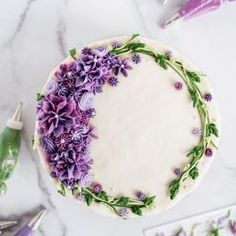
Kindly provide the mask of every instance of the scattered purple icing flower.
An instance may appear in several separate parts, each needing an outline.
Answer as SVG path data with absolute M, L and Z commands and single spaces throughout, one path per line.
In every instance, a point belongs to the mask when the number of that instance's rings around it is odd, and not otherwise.
M 178 90 L 182 90 L 183 86 L 183 83 L 181 82 L 176 82 L 174 85 L 177 91 Z
M 97 193 L 97 194 L 103 191 L 103 188 L 101 184 L 97 183 L 93 186 L 93 192 Z
M 81 202 L 85 201 L 85 196 L 81 193 L 77 193 L 76 196 L 75 196 L 78 201 Z
M 89 187 L 91 185 L 93 178 L 91 175 L 87 174 L 88 175 L 83 176 L 80 181 L 80 186 L 83 187 Z
M 236 236 L 236 221 L 232 221 L 231 219 L 230 223 L 230 227 L 231 231 L 232 232 L 234 236 Z
M 197 137 L 203 136 L 202 135 L 202 129 L 198 128 L 194 128 L 192 131 L 192 134 Z
M 86 110 L 86 114 L 87 114 L 89 118 L 91 118 L 95 117 L 96 113 L 96 110 L 93 108 L 89 108 L 91 109 Z
M 121 73 L 122 74 L 126 77 L 128 76 L 128 74 L 127 70 L 131 70 L 133 68 L 128 64 L 128 60 L 126 59 L 120 60 L 122 59 L 118 59 L 115 65 L 114 66 L 114 73 L 116 76 Z
M 211 157 L 213 154 L 213 150 L 210 148 L 206 148 L 205 153 L 205 154 L 207 157 Z
M 128 218 L 129 212 L 130 211 L 126 208 L 121 208 L 118 213 L 119 215 L 120 216 L 124 218 L 124 219 Z
M 207 93 L 204 95 L 204 99 L 208 102 L 210 102 L 211 101 L 213 97 L 212 97 L 211 93 Z
M 133 54 L 132 56 L 132 60 L 135 64 L 139 64 L 141 61 L 141 56 L 138 54 Z
M 43 101 L 40 105 L 40 108 L 38 112 L 39 125 L 44 131 L 46 135 L 49 135 L 54 132 L 55 136 L 58 137 L 65 131 L 63 130 L 70 129 L 75 123 L 75 115 L 74 113 L 76 105 L 74 101 L 74 100 L 67 101 L 66 97 L 63 96 L 59 97 L 52 94 L 49 94 Z
M 173 55 L 172 51 L 168 50 L 165 52 L 165 56 L 169 59 L 170 59 L 174 56 Z
M 113 49 L 116 49 L 121 47 L 122 45 L 122 43 L 118 41 L 113 41 L 111 44 Z
M 142 201 L 146 199 L 146 194 L 140 191 L 139 190 L 136 194 L 137 198 L 141 201 Z
M 108 83 L 112 86 L 114 87 L 118 85 L 119 82 L 117 78 L 115 77 L 111 77 L 110 79 L 109 77 Z
M 174 174 L 178 175 L 176 176 L 181 176 L 182 172 L 183 171 L 179 168 L 175 168 L 174 170 Z
M 94 99 L 94 94 L 92 93 L 90 93 L 86 92 L 88 93 L 84 93 L 80 99 L 79 102 L 79 108 L 83 111 L 85 111 L 93 107 Z

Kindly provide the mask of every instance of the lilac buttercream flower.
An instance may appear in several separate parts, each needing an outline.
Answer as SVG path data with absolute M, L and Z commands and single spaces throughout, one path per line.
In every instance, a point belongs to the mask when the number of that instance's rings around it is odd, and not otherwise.
M 132 56 L 132 60 L 135 64 L 139 64 L 141 61 L 141 56 L 138 54 L 133 54 Z
M 142 201 L 146 199 L 146 194 L 140 191 L 139 190 L 136 194 L 137 198 L 141 201 Z
M 118 41 L 113 41 L 111 44 L 113 49 L 116 49 L 121 47 L 122 45 L 122 43 Z
M 203 136 L 202 135 L 202 129 L 198 128 L 194 128 L 192 131 L 192 134 L 197 137 Z
M 118 213 L 119 215 L 120 216 L 126 219 L 127 217 L 128 219 L 129 212 L 128 208 L 121 208 Z
M 207 93 L 204 95 L 204 99 L 208 102 L 210 102 L 211 101 L 213 97 L 212 97 L 211 93 Z
M 109 84 L 114 87 L 118 85 L 119 82 L 117 78 L 115 77 L 111 77 L 108 81 Z
M 178 83 L 177 81 L 174 85 L 177 91 L 178 90 L 182 90 L 183 86 L 183 83 L 178 81 Z
M 183 172 L 182 171 L 180 168 L 176 168 L 175 167 L 174 172 L 177 176 L 181 176 Z
M 123 59 L 125 60 L 118 59 L 115 65 L 114 66 L 114 73 L 116 76 L 121 73 L 122 74 L 126 77 L 128 76 L 128 72 L 127 71 L 132 69 L 132 68 L 128 63 L 128 59 Z
M 88 175 L 83 176 L 80 181 L 80 186 L 83 187 L 89 187 L 91 185 L 93 178 L 91 175 L 87 174 Z
M 79 108 L 83 111 L 85 111 L 93 107 L 94 99 L 94 94 L 92 93 L 84 93 L 81 97 L 79 101 Z
M 168 50 L 165 52 L 165 56 L 168 57 L 166 58 L 170 60 L 173 56 L 173 55 L 172 51 Z
M 75 196 L 77 200 L 81 202 L 85 201 L 85 196 L 81 193 L 77 193 L 76 196 Z
M 56 146 L 57 144 L 58 149 L 65 149 L 68 145 L 69 144 L 71 139 L 69 134 L 67 133 L 63 133 L 63 134 L 56 138 L 55 140 Z
M 91 49 L 87 47 L 86 47 L 82 49 L 81 53 L 85 55 L 87 55 L 91 53 Z
M 52 94 L 51 94 L 46 97 L 46 99 L 40 104 L 40 109 L 38 113 L 39 124 L 41 128 L 43 128 L 46 135 L 51 135 L 49 134 L 54 133 L 56 137 L 58 137 L 65 131 L 63 130 L 70 129 L 75 123 L 75 118 L 76 114 L 74 113 L 75 111 L 76 105 L 74 101 L 74 100 L 67 101 L 66 97 L 59 97 Z
M 55 94 L 57 91 L 59 87 L 57 82 L 55 80 L 51 80 L 48 85 L 47 87 L 48 91 L 48 94 Z
M 101 184 L 97 183 L 93 186 L 93 192 L 98 193 L 102 192 L 103 190 L 103 188 Z
M 211 157 L 213 154 L 213 150 L 210 148 L 206 148 L 205 153 L 205 154 L 207 157 Z
M 43 150 L 47 153 L 53 153 L 56 149 L 56 147 L 54 141 L 53 142 L 52 138 L 45 136 L 41 138 L 41 144 L 43 148 Z

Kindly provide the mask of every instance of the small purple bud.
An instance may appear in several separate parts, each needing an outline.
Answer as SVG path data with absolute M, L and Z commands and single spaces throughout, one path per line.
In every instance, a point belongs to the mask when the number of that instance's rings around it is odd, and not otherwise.
M 169 50 L 165 52 L 165 56 L 169 59 L 170 59 L 174 56 L 173 55 L 172 51 Z
M 179 168 L 175 168 L 174 171 L 174 172 L 177 176 L 181 176 L 182 172 L 183 171 Z
M 211 157 L 213 154 L 213 152 L 211 148 L 207 148 L 205 151 L 205 155 L 208 157 Z
M 103 188 L 101 184 L 98 183 L 93 186 L 93 190 L 95 193 L 99 193 L 103 191 Z
M 183 86 L 183 83 L 179 82 L 176 82 L 174 86 L 175 86 L 176 90 L 182 90 Z
M 212 97 L 211 93 L 207 93 L 204 95 L 204 99 L 208 102 L 210 102 L 211 101 L 213 97 Z
M 129 212 L 127 208 L 121 208 L 119 212 L 118 211 L 119 216 L 120 216 L 126 219 L 127 217 L 128 219 Z
M 136 194 L 137 198 L 141 201 L 142 201 L 146 199 L 146 194 L 140 191 L 139 190 Z
M 141 58 L 139 54 L 133 54 L 132 56 L 132 60 L 135 64 L 139 64 L 141 62 Z
M 196 136 L 197 137 L 203 136 L 202 135 L 202 129 L 198 128 L 194 128 L 192 132 L 192 134 Z

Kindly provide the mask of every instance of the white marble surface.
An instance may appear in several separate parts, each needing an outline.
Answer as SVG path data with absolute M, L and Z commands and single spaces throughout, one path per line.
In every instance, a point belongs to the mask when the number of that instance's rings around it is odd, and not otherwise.
M 25 222 L 41 204 L 49 208 L 49 212 L 36 235 L 55 236 L 90 236 L 94 235 L 109 236 L 142 236 L 142 229 L 182 217 L 234 203 L 236 195 L 236 164 L 235 143 L 236 121 L 235 96 L 236 80 L 235 76 L 236 48 L 235 44 L 236 40 L 236 5 L 232 3 L 225 6 L 218 11 L 187 23 L 181 26 L 163 31 L 158 25 L 166 16 L 183 1 L 178 0 L 172 1 L 165 7 L 161 6 L 157 0 L 99 0 L 9 0 L 1 2 L 0 10 L 0 92 L 0 128 L 4 127 L 4 122 L 13 112 L 20 100 L 24 103 L 24 115 L 23 119 L 25 123 L 20 159 L 15 172 L 8 184 L 9 190 L 6 196 L 0 198 L 0 219 L 19 219 L 21 223 Z M 50 70 L 66 56 L 67 50 L 75 46 L 80 47 L 92 41 L 118 35 L 131 34 L 134 32 L 138 32 L 145 36 L 165 42 L 189 57 L 207 73 L 210 81 L 214 87 L 222 118 L 222 136 L 218 156 L 209 172 L 198 189 L 172 209 L 156 216 L 126 221 L 99 216 L 88 209 L 77 205 L 74 201 L 62 197 L 58 195 L 51 181 L 41 168 L 36 154 L 32 149 L 31 143 L 34 126 L 35 114 L 35 95 L 44 83 Z M 12 231 L 3 235 L 13 235 Z

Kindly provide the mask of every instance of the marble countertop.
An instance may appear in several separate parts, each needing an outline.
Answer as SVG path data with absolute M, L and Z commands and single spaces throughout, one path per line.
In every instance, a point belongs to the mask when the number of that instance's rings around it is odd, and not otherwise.
M 50 210 L 36 235 L 52 236 L 90 236 L 95 235 L 100 236 L 141 236 L 143 229 L 162 223 L 219 207 L 235 203 L 236 197 L 236 161 L 235 150 L 236 110 L 234 105 L 236 82 L 235 74 L 236 52 L 235 44 L 236 40 L 236 5 L 232 3 L 224 6 L 220 10 L 174 28 L 163 30 L 159 27 L 160 22 L 183 2 L 179 0 L 172 1 L 166 6 L 159 5 L 158 0 L 99 0 L 9 0 L 2 3 L 0 9 L 0 70 L 2 74 L 0 78 L 0 128 L 4 127 L 5 121 L 13 112 L 20 100 L 24 103 L 24 112 L 23 119 L 25 124 L 23 135 L 21 154 L 15 173 L 8 183 L 8 193 L 0 199 L 0 219 L 18 219 L 21 225 L 31 217 L 40 205 L 46 206 Z M 144 36 L 159 40 L 170 45 L 194 61 L 202 70 L 206 72 L 214 89 L 222 119 L 222 130 L 221 143 L 217 157 L 212 167 L 198 189 L 182 201 L 175 207 L 156 216 L 125 221 L 103 217 L 69 199 L 65 199 L 57 194 L 52 182 L 45 173 L 40 164 L 36 153 L 32 148 L 32 139 L 35 117 L 35 95 L 43 85 L 48 74 L 53 67 L 64 58 L 68 50 L 74 46 L 81 47 L 89 42 L 117 35 L 131 34 L 137 31 Z M 12 231 L 3 235 L 9 236 L 13 235 Z

